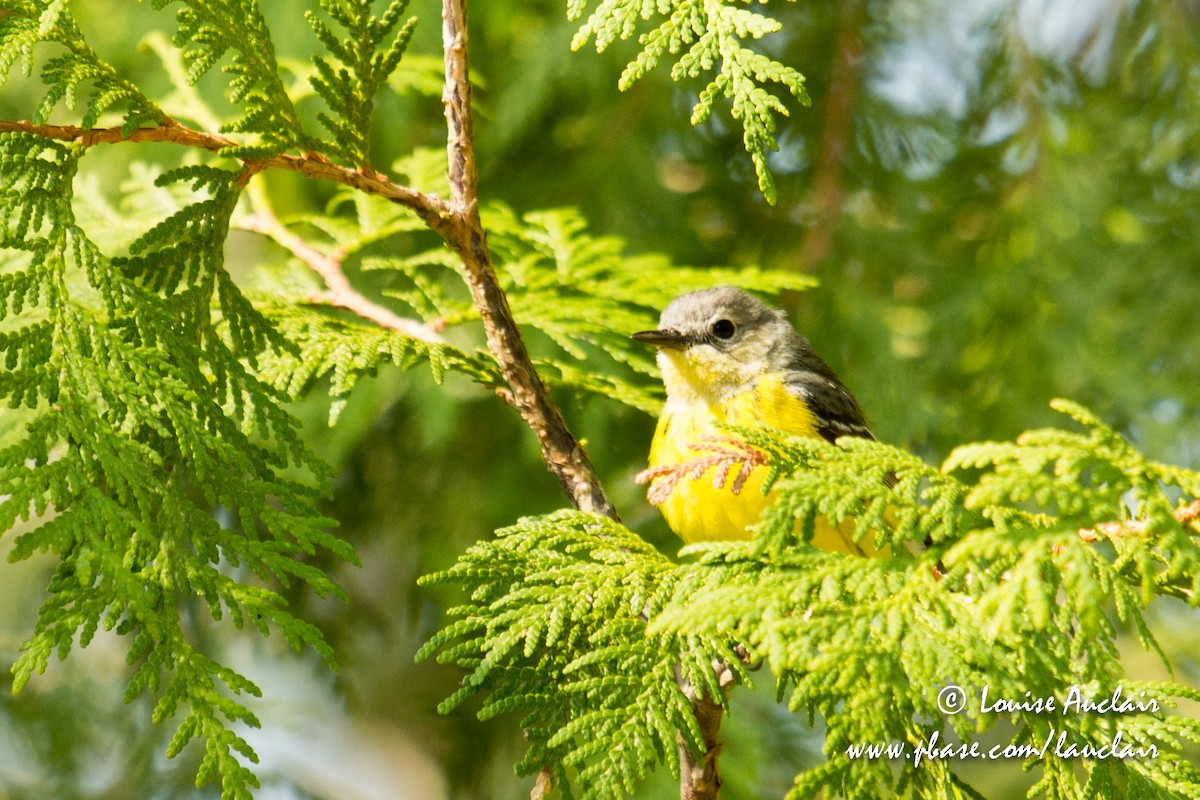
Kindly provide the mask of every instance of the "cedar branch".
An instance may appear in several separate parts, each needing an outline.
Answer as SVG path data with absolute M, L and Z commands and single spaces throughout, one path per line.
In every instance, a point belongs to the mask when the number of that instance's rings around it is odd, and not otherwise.
M 328 289 L 313 296 L 315 301 L 348 310 L 362 318 L 410 337 L 433 343 L 443 343 L 443 337 L 428 325 L 413 319 L 402 317 L 386 307 L 376 303 L 355 290 L 343 271 L 341 260 L 337 255 L 322 252 L 292 232 L 277 218 L 269 207 L 260 205 L 254 214 L 247 218 L 243 226 L 247 230 L 263 234 L 291 253 L 320 276 Z
M 443 199 L 393 182 L 377 172 L 349 168 L 335 164 L 319 154 L 310 152 L 302 155 L 282 154 L 260 159 L 241 159 L 250 174 L 269 169 L 280 169 L 297 173 L 309 178 L 333 181 L 370 194 L 381 196 L 412 210 L 430 227 L 445 238 L 450 231 L 449 208 Z M 86 129 L 68 125 L 35 124 L 28 121 L 0 120 L 0 132 L 24 132 L 62 141 L 76 141 L 89 148 L 100 144 L 162 142 L 201 149 L 219 154 L 228 149 L 243 146 L 237 142 L 219 134 L 198 131 L 168 119 L 157 127 L 139 128 L 127 133 L 120 127 Z
M 718 760 L 721 750 L 719 734 L 724 712 L 722 704 L 703 695 L 698 697 L 693 690 L 689 695 L 693 704 L 693 713 L 697 720 L 706 751 L 698 757 L 693 754 L 680 736 L 678 745 L 680 757 L 680 800 L 716 800 L 721 784 Z M 728 668 L 721 664 L 722 674 L 728 673 Z
M 445 76 L 443 99 L 447 124 L 447 149 L 451 190 L 443 237 L 462 261 L 475 305 L 481 314 L 490 352 L 499 364 L 511 390 L 512 402 L 539 440 L 545 461 L 576 508 L 618 519 L 616 509 L 608 499 L 586 453 L 569 430 L 559 409 L 550 401 L 547 390 L 530 357 L 495 272 L 478 209 L 478 175 L 475 162 L 467 41 L 466 0 L 444 0 L 442 17 Z
M 443 38 L 445 73 L 443 100 L 447 125 L 447 149 L 451 190 L 450 217 L 453 233 L 444 237 L 462 261 L 475 304 L 483 319 L 490 352 L 497 360 L 512 391 L 512 402 L 541 443 L 543 458 L 577 508 L 618 519 L 615 509 L 607 498 L 587 455 L 567 427 L 559 409 L 550 401 L 545 386 L 532 363 L 504 293 L 497 279 L 478 210 L 478 175 L 475 161 L 467 44 L 466 0 L 443 0 Z M 704 739 L 705 751 L 697 760 L 681 740 L 679 747 L 681 759 L 680 792 L 681 800 L 716 800 L 720 782 L 717 771 L 718 735 L 723 715 L 722 704 L 691 691 L 693 710 Z M 543 796 L 549 786 L 549 773 L 543 769 L 531 797 Z M 681 689 L 691 689 L 681 679 Z
M 616 510 L 605 494 L 589 458 L 570 431 L 532 363 L 496 276 L 479 215 L 468 74 L 465 0 L 445 0 L 443 12 L 443 25 L 446 78 L 444 97 L 448 130 L 447 142 L 452 190 L 450 201 L 392 182 L 378 172 L 339 166 L 318 153 L 280 154 L 266 158 L 242 158 L 247 176 L 269 169 L 282 169 L 315 179 L 328 180 L 385 198 L 411 209 L 455 251 L 463 261 L 472 295 L 483 318 L 489 349 L 500 365 L 511 390 L 512 400 L 539 440 L 545 460 L 573 503 L 580 509 L 617 518 Z M 57 140 L 79 142 L 85 147 L 124 142 L 167 142 L 220 154 L 241 144 L 220 134 L 193 130 L 168 117 L 162 124 L 126 132 L 119 127 L 88 129 L 66 125 L 35 124 L 29 121 L 0 120 L 0 132 L 26 132 Z

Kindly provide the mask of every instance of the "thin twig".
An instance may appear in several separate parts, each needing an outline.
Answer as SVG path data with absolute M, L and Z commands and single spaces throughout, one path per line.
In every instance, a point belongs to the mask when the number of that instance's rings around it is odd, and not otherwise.
M 495 272 L 478 209 L 478 176 L 475 164 L 467 42 L 466 0 L 443 0 L 443 40 L 445 67 L 443 100 L 448 129 L 447 148 L 451 194 L 443 236 L 462 261 L 476 308 L 481 313 L 490 352 L 499 364 L 512 392 L 513 403 L 539 440 L 545 461 L 577 508 L 617 519 L 617 511 L 608 499 L 585 451 L 568 429 L 559 409 L 550 401 L 544 383 L 534 367 Z
M 242 159 L 247 171 L 251 173 L 271 169 L 280 169 L 298 173 L 306 177 L 336 182 L 364 192 L 389 199 L 414 211 L 427 225 L 445 238 L 449 232 L 448 207 L 443 199 L 393 182 L 373 171 L 368 172 L 337 165 L 315 152 L 302 155 L 281 154 L 265 159 Z M 125 142 L 167 142 L 217 153 L 241 144 L 222 135 L 194 130 L 169 119 L 157 127 L 138 128 L 126 134 L 120 127 L 85 129 L 74 126 L 35 124 L 28 121 L 0 120 L 0 132 L 26 132 L 56 140 L 81 142 L 84 147 Z
M 534 785 L 531 791 L 530 800 L 546 800 L 551 794 L 553 787 L 552 775 L 549 768 L 543 768 L 539 772 L 535 779 Z
M 474 300 L 483 318 L 491 352 L 501 365 L 517 408 L 538 437 L 545 460 L 577 507 L 617 518 L 616 511 L 606 497 L 588 457 L 567 428 L 559 410 L 549 401 L 544 384 L 533 366 L 496 276 L 478 211 L 477 176 L 474 156 L 467 43 L 466 0 L 443 0 L 443 40 L 446 77 L 443 98 L 448 129 L 447 142 L 451 190 L 450 207 L 457 235 L 445 237 L 463 262 Z M 703 735 L 705 750 L 697 762 L 684 743 L 680 742 L 681 766 L 680 789 L 682 800 L 715 800 L 720 782 L 717 774 L 718 736 L 724 710 L 719 702 L 692 693 L 693 710 Z M 680 686 L 688 691 L 685 681 Z
M 447 123 L 447 148 L 450 184 L 450 221 L 453 231 L 444 238 L 462 261 L 474 302 L 484 322 L 490 352 L 496 358 L 511 389 L 513 403 L 538 438 L 546 464 L 558 478 L 570 500 L 579 508 L 617 519 L 617 512 L 606 496 L 587 455 L 567 427 L 557 407 L 550 401 L 544 384 L 533 365 L 496 275 L 479 215 L 468 62 L 467 0 L 443 0 L 443 41 L 445 64 L 444 104 Z M 719 781 L 717 774 L 718 735 L 723 713 L 722 704 L 691 691 L 693 711 L 704 737 L 705 751 L 697 761 L 682 740 L 679 745 L 681 760 L 680 792 L 682 800 L 715 800 Z M 543 795 L 549 784 L 549 772 L 543 769 L 531 797 Z M 686 692 L 691 688 L 680 678 L 680 687 Z
M 281 223 L 268 206 L 256 205 L 255 213 L 249 216 L 242 225 L 245 229 L 265 235 L 287 250 L 319 275 L 327 287 L 327 291 L 318 293 L 313 300 L 345 309 L 380 326 L 426 342 L 439 343 L 445 341 L 434 329 L 418 320 L 402 317 L 386 307 L 374 302 L 355 290 L 343 271 L 340 258 L 320 251 L 289 230 Z
M 302 260 L 321 276 L 329 289 L 319 299 L 323 302 L 346 309 L 383 327 L 429 342 L 445 341 L 434 330 L 418 321 L 404 318 L 363 296 L 353 288 L 341 268 L 340 261 L 317 250 L 286 229 L 270 211 L 259 208 L 249 221 L 247 228 L 268 236 Z M 394 183 L 378 173 L 350 169 L 334 164 L 316 153 L 299 156 L 283 154 L 269 159 L 245 159 L 246 177 L 267 169 L 285 169 L 312 178 L 329 180 L 387 198 L 415 211 L 431 228 L 443 232 L 447 212 L 444 200 Z M 26 132 L 57 140 L 81 142 L 84 147 L 123 142 L 167 142 L 214 152 L 237 146 L 236 142 L 220 135 L 198 131 L 171 121 L 154 128 L 140 128 L 126 134 L 118 127 L 96 129 L 0 120 L 0 132 Z

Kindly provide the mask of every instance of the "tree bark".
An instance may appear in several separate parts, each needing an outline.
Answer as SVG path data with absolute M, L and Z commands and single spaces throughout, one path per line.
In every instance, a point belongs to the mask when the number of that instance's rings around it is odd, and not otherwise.
M 474 155 L 469 74 L 466 0 L 443 0 L 443 38 L 445 73 L 443 100 L 448 129 L 447 144 L 451 190 L 450 219 L 453 235 L 444 236 L 463 262 L 475 304 L 482 315 L 490 349 L 511 388 L 513 403 L 539 440 L 546 463 L 577 508 L 619 519 L 615 509 L 607 498 L 588 456 L 568 429 L 558 408 L 549 400 L 545 386 L 532 363 L 493 267 L 478 209 L 478 176 Z M 719 784 L 717 738 L 723 715 L 721 704 L 692 692 L 693 710 L 704 736 L 705 752 L 698 761 L 681 742 L 680 795 L 683 800 L 716 800 Z M 539 782 L 535 794 L 547 790 Z
M 444 0 L 442 17 L 445 76 L 443 99 L 448 130 L 447 145 L 451 191 L 446 230 L 440 232 L 462 261 L 476 308 L 481 313 L 490 353 L 496 359 L 511 390 L 512 402 L 539 440 L 546 465 L 558 479 L 569 499 L 579 509 L 618 519 L 616 510 L 609 500 L 587 455 L 567 426 L 559 409 L 550 401 L 545 385 L 534 367 L 495 272 L 478 209 L 478 175 L 475 162 L 468 55 L 468 35 L 465 0 Z

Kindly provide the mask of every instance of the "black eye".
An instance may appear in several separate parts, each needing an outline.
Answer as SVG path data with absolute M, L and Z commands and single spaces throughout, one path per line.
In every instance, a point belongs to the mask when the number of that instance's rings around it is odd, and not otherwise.
M 711 331 L 713 335 L 720 339 L 727 340 L 733 337 L 736 329 L 734 323 L 727 319 L 720 319 L 711 324 Z

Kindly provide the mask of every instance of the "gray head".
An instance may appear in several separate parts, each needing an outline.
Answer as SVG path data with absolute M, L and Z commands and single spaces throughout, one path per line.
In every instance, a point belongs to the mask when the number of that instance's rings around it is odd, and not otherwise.
M 782 312 L 772 308 L 740 289 L 724 286 L 688 293 L 673 300 L 661 314 L 658 330 L 635 333 L 632 338 L 658 347 L 658 360 L 669 397 L 717 401 L 746 387 L 765 374 L 784 371 L 810 346 L 792 327 Z

